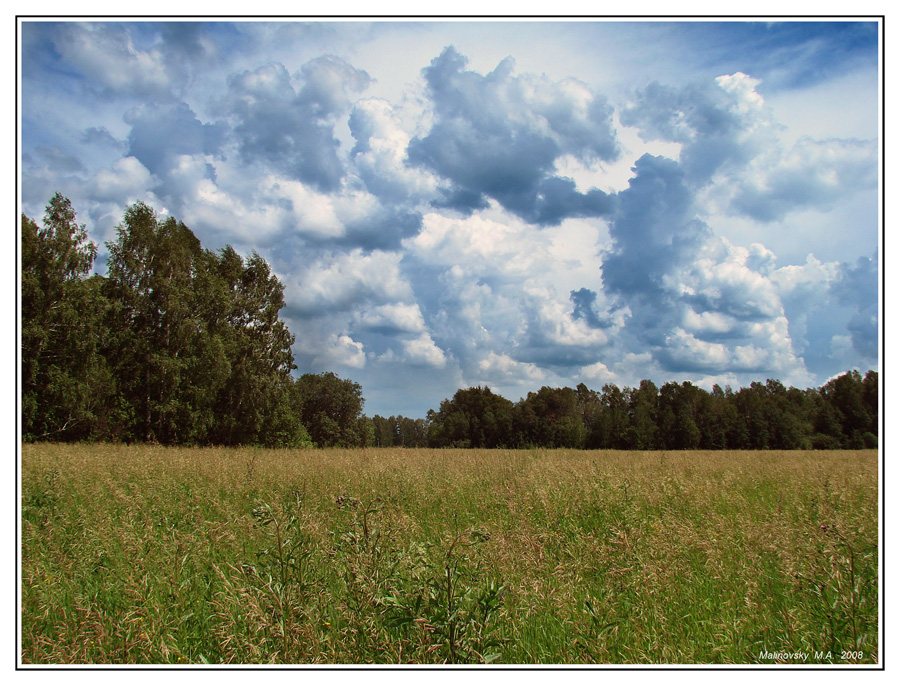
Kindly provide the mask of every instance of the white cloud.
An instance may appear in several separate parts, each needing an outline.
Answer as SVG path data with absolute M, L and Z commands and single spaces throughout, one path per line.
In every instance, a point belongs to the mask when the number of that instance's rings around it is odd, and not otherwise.
M 730 201 L 732 209 L 763 221 L 771 221 L 802 208 L 813 207 L 821 210 L 843 201 L 847 196 L 864 189 L 874 189 L 877 177 L 877 148 L 874 140 L 868 141 L 841 139 L 817 140 L 806 137 L 800 139 L 785 152 L 778 145 L 773 145 L 766 154 L 758 157 L 735 179 L 723 181 L 721 185 L 732 184 L 733 194 Z
M 771 277 L 772 282 L 777 286 L 783 298 L 796 299 L 822 298 L 823 293 L 827 292 L 831 282 L 837 277 L 839 264 L 835 263 L 825 263 L 816 258 L 814 254 L 809 254 L 804 265 L 787 265 L 774 271 Z
M 682 323 L 682 327 L 689 332 L 693 334 L 723 334 L 731 332 L 738 326 L 738 322 L 734 318 L 720 312 L 709 311 L 705 312 L 698 312 L 690 307 L 685 308 Z
M 324 368 L 345 367 L 356 369 L 362 369 L 366 363 L 366 356 L 363 344 L 344 334 L 330 336 L 321 347 L 317 349 L 314 358 L 314 364 Z
M 624 123 L 637 126 L 645 138 L 668 140 L 684 144 L 678 159 L 691 182 L 703 190 L 702 196 L 710 208 L 746 215 L 763 222 L 778 220 L 790 213 L 809 207 L 826 208 L 861 189 L 874 189 L 877 169 L 875 140 L 800 137 L 785 145 L 784 127 L 775 120 L 773 113 L 757 89 L 761 81 L 741 72 L 716 77 L 715 84 L 700 83 L 677 89 L 652 83 L 621 110 Z
M 458 266 L 460 273 L 471 275 L 487 275 L 493 272 L 519 278 L 532 272 L 536 263 L 541 260 L 544 247 L 537 231 L 529 228 L 517 219 L 504 223 L 478 213 L 466 219 L 430 212 L 423 217 L 423 226 L 418 235 L 407 241 L 407 246 L 422 260 L 430 264 Z
M 721 370 L 726 366 L 730 358 L 727 348 L 723 344 L 709 342 L 699 339 L 678 326 L 665 338 L 666 355 L 672 362 L 687 369 L 702 369 Z
M 371 307 L 366 307 L 354 314 L 354 320 L 357 326 L 370 329 L 380 329 L 393 332 L 414 333 L 425 333 L 425 325 L 420 308 L 417 303 L 390 303 Z
M 243 185 L 242 192 L 236 192 L 234 183 L 239 172 L 228 163 L 218 162 L 213 167 L 213 161 L 204 156 L 181 155 L 176 158 L 167 178 L 167 183 L 177 185 L 181 192 L 173 209 L 186 224 L 202 235 L 215 236 L 222 242 L 235 242 L 241 246 L 266 244 L 283 231 L 288 214 L 282 206 L 265 202 L 264 198 L 246 190 L 247 184 Z M 217 174 L 212 174 L 213 168 Z
M 480 378 L 506 384 L 524 382 L 539 382 L 545 378 L 545 373 L 534 364 L 517 361 L 507 354 L 491 351 L 478 362 L 477 368 Z
M 349 125 L 356 142 L 352 155 L 356 169 L 370 191 L 378 196 L 397 201 L 433 198 L 436 192 L 438 181 L 434 175 L 426 171 L 409 167 L 406 162 L 407 150 L 411 137 L 403 128 L 390 103 L 380 99 L 368 98 L 357 101 L 350 116 Z
M 751 114 L 758 117 L 764 110 L 764 98 L 755 90 L 761 81 L 741 72 L 737 72 L 730 75 L 723 75 L 716 77 L 715 81 L 723 91 L 734 95 L 734 109 L 743 114 Z
M 155 48 L 141 49 L 135 45 L 126 28 L 117 24 L 64 24 L 54 43 L 67 63 L 82 73 L 89 83 L 115 91 L 145 95 L 165 95 L 171 84 L 167 72 L 163 53 Z
M 300 265 L 298 272 L 286 279 L 286 292 L 290 299 L 289 309 L 299 314 L 311 315 L 353 309 L 369 303 L 383 303 L 412 300 L 412 292 L 400 269 L 401 254 L 377 251 L 367 254 L 357 248 L 347 253 L 329 251 L 308 265 Z
M 447 361 L 444 351 L 439 348 L 428 333 L 423 332 L 416 338 L 403 342 L 403 346 L 407 361 L 413 364 L 423 364 L 427 366 L 440 368 L 444 367 Z
M 102 169 L 97 172 L 91 185 L 90 192 L 92 198 L 99 201 L 114 201 L 123 205 L 129 204 L 135 201 L 144 199 L 146 189 L 153 185 L 152 174 L 134 157 L 128 156 L 117 160 L 111 169 Z
M 532 336 L 540 341 L 562 346 L 604 346 L 608 340 L 608 335 L 604 330 L 591 327 L 583 320 L 577 320 L 572 318 L 572 305 L 568 298 L 561 300 L 551 287 L 529 287 L 524 291 L 530 300 L 532 319 L 529 324 Z
M 301 235 L 306 235 L 316 238 L 336 238 L 344 235 L 344 226 L 336 210 L 334 197 L 317 191 L 300 182 L 274 175 L 268 175 L 261 181 L 260 191 L 276 202 L 281 198 L 290 202 L 290 214 L 291 230 Z
M 587 381 L 597 386 L 610 383 L 616 383 L 618 378 L 616 374 L 609 369 L 607 365 L 601 362 L 598 362 L 593 364 L 582 367 L 579 371 L 579 375 Z
M 715 239 L 708 242 L 699 253 L 695 262 L 679 275 L 682 279 L 679 288 L 693 300 L 701 303 L 708 310 L 741 319 L 779 316 L 782 310 L 777 290 L 765 276 L 747 265 L 750 254 L 747 249 L 733 246 L 724 239 Z

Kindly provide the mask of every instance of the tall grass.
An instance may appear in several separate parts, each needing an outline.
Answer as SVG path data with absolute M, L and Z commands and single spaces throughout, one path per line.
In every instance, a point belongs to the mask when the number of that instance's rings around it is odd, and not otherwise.
M 22 661 L 28 663 L 641 663 L 878 662 L 877 460 L 874 452 L 659 453 L 516 451 L 177 449 L 99 445 L 25 445 L 22 456 Z

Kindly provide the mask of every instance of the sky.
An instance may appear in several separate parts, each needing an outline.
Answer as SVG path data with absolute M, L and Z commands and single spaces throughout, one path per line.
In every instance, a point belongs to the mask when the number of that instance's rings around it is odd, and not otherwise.
M 104 274 L 106 249 L 127 206 L 138 200 L 185 222 L 210 250 L 232 245 L 245 256 L 254 250 L 266 258 L 286 288 L 283 317 L 294 334 L 297 373 L 331 371 L 362 384 L 367 414 L 422 416 L 460 388 L 483 384 L 514 401 L 543 386 L 634 386 L 644 379 L 738 386 L 769 378 L 811 388 L 848 369 L 878 369 L 879 170 L 878 27 L 872 22 L 546 21 L 268 22 L 23 22 L 21 26 L 21 210 L 39 221 L 53 192 L 68 196 L 100 250 L 96 270 Z

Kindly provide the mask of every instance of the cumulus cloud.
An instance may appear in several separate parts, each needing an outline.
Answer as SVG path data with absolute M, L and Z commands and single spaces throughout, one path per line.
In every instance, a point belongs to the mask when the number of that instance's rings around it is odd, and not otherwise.
M 655 83 L 638 92 L 635 97 L 620 110 L 620 119 L 624 125 L 637 127 L 644 139 L 660 139 L 682 143 L 680 161 L 687 176 L 692 182 L 706 183 L 721 167 L 744 164 L 754 157 L 766 143 L 772 132 L 773 123 L 756 88 L 759 81 L 739 71 L 732 75 L 720 76 L 712 83 L 692 84 L 678 89 Z
M 155 44 L 162 55 L 168 73 L 182 94 L 196 86 L 197 82 L 209 78 L 210 72 L 229 63 L 232 59 L 245 53 L 248 47 L 246 38 L 239 25 L 216 22 L 167 22 L 148 26 L 158 32 Z
M 93 199 L 103 201 L 116 201 L 123 205 L 143 199 L 146 189 L 152 185 L 152 176 L 148 169 L 135 157 L 127 156 L 118 160 L 110 170 L 102 169 L 97 172 L 91 185 L 91 195 Z
M 342 310 L 346 311 L 370 303 L 385 303 L 411 300 L 412 294 L 408 283 L 401 272 L 399 264 L 401 257 L 398 253 L 376 251 L 366 254 L 358 249 L 347 252 L 327 252 L 310 264 L 300 269 L 299 273 L 286 279 L 286 292 L 290 299 L 287 308 L 292 316 L 312 316 Z
M 702 340 L 677 326 L 665 338 L 665 343 L 660 349 L 658 357 L 668 368 L 679 371 L 698 372 L 716 372 L 725 369 L 729 361 L 729 351 L 723 344 Z
M 808 138 L 802 138 L 785 153 L 775 148 L 767 155 L 753 161 L 736 186 L 731 202 L 733 210 L 762 221 L 778 220 L 792 210 L 815 208 L 821 211 L 834 206 L 855 191 L 874 186 L 877 180 L 877 149 L 874 141 L 844 140 L 835 139 L 818 141 Z
M 424 319 L 438 344 L 453 355 L 468 378 L 483 378 L 484 349 L 502 352 L 517 362 L 545 369 L 568 369 L 596 362 L 623 320 L 621 314 L 608 312 L 606 298 L 595 293 L 590 307 L 596 318 L 590 321 L 573 312 L 571 294 L 579 284 L 599 282 L 596 269 L 598 230 L 566 223 L 551 229 L 539 229 L 498 208 L 466 218 L 451 218 L 435 212 L 426 215 L 421 233 L 405 243 L 407 251 L 403 264 L 423 311 Z
M 389 102 L 381 99 L 369 98 L 358 101 L 354 106 L 348 122 L 351 133 L 356 141 L 351 153 L 357 172 L 370 192 L 383 199 L 402 203 L 423 199 L 429 199 L 436 195 L 438 180 L 426 170 L 411 168 L 406 162 L 407 150 L 411 137 L 402 126 Z
M 477 370 L 479 378 L 487 382 L 500 383 L 506 385 L 521 383 L 535 383 L 541 381 L 547 376 L 536 364 L 517 361 L 507 354 L 489 351 L 487 355 L 478 361 Z
M 56 191 L 68 194 L 70 198 L 75 195 L 72 191 L 80 190 L 84 183 L 83 175 L 80 170 L 64 171 L 51 163 L 51 156 L 44 155 L 41 149 L 35 149 L 29 152 L 23 152 L 22 159 L 22 200 L 26 208 L 30 210 L 31 217 L 42 215 L 44 206 Z
M 732 245 L 724 239 L 710 238 L 698 253 L 688 269 L 684 271 L 680 283 L 683 299 L 699 309 L 724 315 L 742 321 L 760 321 L 779 316 L 782 311 L 778 290 L 764 274 L 751 267 L 749 250 Z
M 406 360 L 412 364 L 418 364 L 430 367 L 443 368 L 448 361 L 443 350 L 438 347 L 428 333 L 424 332 L 415 338 L 403 342 L 403 347 L 405 354 Z
M 854 263 L 843 263 L 837 280 L 832 283 L 831 292 L 839 302 L 853 308 L 854 312 L 847 326 L 855 350 L 866 359 L 872 361 L 877 360 L 878 348 L 878 274 L 876 257 L 861 257 Z
M 595 387 L 617 382 L 617 376 L 614 372 L 610 370 L 606 364 L 602 362 L 598 362 L 582 367 L 579 371 L 579 376 L 591 385 Z
M 666 277 L 683 264 L 692 260 L 702 245 L 711 235 L 710 229 L 695 217 L 692 194 L 685 181 L 684 172 L 676 162 L 667 158 L 645 155 L 636 162 L 628 189 L 619 194 L 619 207 L 609 229 L 614 244 L 604 257 L 602 266 L 604 286 L 609 292 L 647 298 L 665 298 L 669 290 L 665 282 Z
M 807 299 L 819 297 L 829 289 L 829 283 L 836 278 L 839 268 L 836 263 L 825 263 L 809 253 L 804 264 L 800 265 L 786 265 L 773 272 L 771 278 L 778 288 L 782 299 L 786 304 L 797 302 L 805 307 Z
M 234 75 L 229 80 L 229 88 L 224 105 L 234 123 L 233 134 L 244 162 L 262 164 L 323 191 L 337 190 L 346 170 L 338 154 L 340 145 L 334 133 L 335 121 L 351 107 L 351 96 L 362 91 L 371 82 L 368 74 L 333 56 L 323 56 L 306 63 L 293 78 L 282 64 L 274 63 Z
M 400 256 L 393 252 L 377 251 L 366 253 L 358 249 L 350 252 L 327 251 L 307 266 L 300 275 L 286 277 L 287 315 L 296 321 L 298 362 L 304 369 L 328 369 L 363 370 L 380 378 L 378 369 L 385 366 L 412 368 L 444 369 L 451 362 L 442 347 L 434 340 L 412 291 L 400 267 Z M 327 347 L 334 347 L 333 352 L 322 352 Z
M 622 124 L 637 127 L 643 139 L 672 141 L 681 144 L 679 161 L 688 182 L 697 188 L 712 184 L 706 191 L 712 200 L 731 212 L 767 222 L 780 219 L 790 212 L 812 207 L 827 209 L 849 194 L 876 185 L 876 142 L 850 139 L 815 139 L 805 136 L 787 147 L 781 139 L 782 127 L 777 123 L 758 90 L 760 81 L 741 72 L 717 77 L 714 81 L 674 88 L 655 83 L 640 91 L 619 111 Z
M 124 119 L 132 126 L 128 138 L 128 154 L 136 158 L 152 173 L 162 177 L 167 173 L 175 160 L 183 155 L 214 154 L 219 152 L 225 136 L 224 124 L 203 124 L 185 102 L 164 105 L 149 103 L 127 112 Z M 177 192 L 178 188 L 172 188 L 170 192 Z
M 817 374 L 827 374 L 828 369 L 858 367 L 875 364 L 878 354 L 878 293 L 877 258 L 864 256 L 851 263 L 823 262 L 810 254 L 803 265 L 786 265 L 773 272 L 772 281 L 779 289 L 795 345 L 802 354 L 810 370 Z
M 517 281 L 534 272 L 539 264 L 549 258 L 546 240 L 539 238 L 525 225 L 516 221 L 506 221 L 486 215 L 477 215 L 463 219 L 432 212 L 425 216 L 422 231 L 406 244 L 416 254 L 417 258 L 433 265 L 445 265 L 453 268 L 461 275 L 476 276 L 486 282 L 494 284 L 510 279 Z
M 452 47 L 447 47 L 423 72 L 434 109 L 434 122 L 428 134 L 411 140 L 408 149 L 410 163 L 430 170 L 448 181 L 441 188 L 443 197 L 434 204 L 468 213 L 487 207 L 488 196 L 526 221 L 542 225 L 556 224 L 568 217 L 605 215 L 613 206 L 610 197 L 596 188 L 585 193 L 577 191 L 574 180 L 553 175 L 555 159 L 569 154 L 586 163 L 615 159 L 619 152 L 611 122 L 612 108 L 578 80 L 553 82 L 546 78 L 513 75 L 514 61 L 508 57 L 486 76 L 466 69 L 467 59 Z
M 587 288 L 583 288 L 570 292 L 570 299 L 573 304 L 572 318 L 575 320 L 583 320 L 589 326 L 593 328 L 603 328 L 605 323 L 596 310 L 597 293 Z
M 84 172 L 85 168 L 81 161 L 75 156 L 56 146 L 39 146 L 34 150 L 34 155 L 26 158 L 26 162 L 34 166 L 39 166 L 49 171 L 65 174 L 72 174 Z
M 385 205 L 379 199 L 372 207 L 370 212 L 363 214 L 353 211 L 353 205 L 343 204 L 346 213 L 355 215 L 347 218 L 345 236 L 342 242 L 351 247 L 359 246 L 366 250 L 395 250 L 399 248 L 403 240 L 415 235 L 422 227 L 422 216 L 418 211 L 410 210 L 404 207 Z
M 366 356 L 364 346 L 361 342 L 355 340 L 347 334 L 331 335 L 319 345 L 315 349 L 311 364 L 313 367 L 326 368 L 324 369 L 339 367 L 355 369 L 362 369 L 366 364 Z
M 324 246 L 388 250 L 398 248 L 402 240 L 415 234 L 421 226 L 421 214 L 403 207 L 386 204 L 379 198 L 360 188 L 344 187 L 337 192 L 325 193 L 304 183 L 276 175 L 267 175 L 253 194 L 261 196 L 274 206 L 282 208 L 285 212 L 284 231 L 292 236 L 302 237 L 307 242 Z
M 119 149 L 126 147 L 126 143 L 117 139 L 104 127 L 88 127 L 82 133 L 80 142 L 92 147 Z
M 635 176 L 620 196 L 618 210 L 609 228 L 613 244 L 602 260 L 604 289 L 628 308 L 625 335 L 635 338 L 632 345 L 647 346 L 662 369 L 669 373 L 720 374 L 727 372 L 805 376 L 804 362 L 796 353 L 788 328 L 778 283 L 772 277 L 776 257 L 760 243 L 744 248 L 715 235 L 710 227 L 698 219 L 698 206 L 686 175 L 677 161 L 644 155 L 635 166 Z M 588 303 L 583 292 L 577 299 L 582 311 Z
M 609 342 L 608 327 L 599 328 L 573 315 L 569 302 L 560 298 L 552 285 L 533 285 L 526 288 L 523 310 L 526 322 L 526 333 L 518 347 L 517 353 L 520 358 L 549 366 L 581 366 L 596 360 L 600 351 Z
M 735 318 L 721 312 L 711 311 L 697 311 L 689 306 L 684 309 L 682 321 L 682 328 L 688 332 L 698 334 L 702 336 L 724 336 L 729 334 L 737 328 L 737 322 Z
M 456 49 L 410 52 L 403 72 L 391 54 L 397 33 L 347 25 L 69 24 L 34 23 L 24 34 L 23 203 L 38 218 L 46 201 L 57 189 L 71 197 L 95 240 L 109 239 L 127 204 L 138 198 L 186 222 L 213 249 L 230 242 L 242 253 L 259 250 L 286 285 L 285 317 L 297 338 L 295 352 L 301 371 L 333 370 L 369 384 L 363 392 L 388 410 L 420 415 L 461 386 L 485 382 L 513 399 L 543 384 L 633 384 L 643 378 L 737 384 L 772 375 L 791 383 L 819 382 L 837 370 L 877 360 L 877 257 L 831 247 L 839 230 L 854 237 L 875 219 L 855 212 L 875 189 L 877 146 L 863 128 L 831 131 L 834 114 L 816 123 L 814 139 L 795 110 L 789 131 L 775 117 L 784 113 L 784 94 L 768 90 L 773 72 L 751 71 L 752 61 L 719 59 L 721 77 L 700 82 L 676 69 L 635 76 L 548 61 L 545 76 L 516 68 L 514 61 L 471 53 L 477 64 L 497 64 L 491 71 L 475 70 Z M 651 82 L 614 111 L 597 84 L 620 93 L 646 79 L 675 76 L 678 87 Z M 354 60 L 322 54 L 326 49 Z
M 356 327 L 378 332 L 394 334 L 399 333 L 425 333 L 425 325 L 420 308 L 417 303 L 390 303 L 362 309 L 355 314 Z
M 108 94 L 112 93 L 141 97 L 169 97 L 172 84 L 167 68 L 164 52 L 156 46 L 141 47 L 135 43 L 128 26 L 116 23 L 69 23 L 55 25 L 53 44 L 65 64 L 82 75 L 84 87 L 97 93 Z
M 159 185 L 161 195 L 172 213 L 176 214 L 206 241 L 214 246 L 220 246 L 227 242 L 233 243 L 244 251 L 269 245 L 284 229 L 288 217 L 285 208 L 277 203 L 272 203 L 264 192 L 256 193 L 260 186 L 243 183 L 241 172 L 230 165 L 221 163 L 214 165 L 212 160 L 202 155 L 181 155 L 171 160 L 164 182 Z

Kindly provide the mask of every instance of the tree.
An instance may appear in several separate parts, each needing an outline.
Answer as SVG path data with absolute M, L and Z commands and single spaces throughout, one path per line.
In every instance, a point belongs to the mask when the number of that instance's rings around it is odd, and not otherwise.
M 602 447 L 617 449 L 626 449 L 628 442 L 628 403 L 625 393 L 614 384 L 607 384 L 602 388 L 601 404 L 603 409 L 601 423 Z
M 518 405 L 518 423 L 525 444 L 553 448 L 584 448 L 587 433 L 582 418 L 577 391 L 570 388 L 552 388 L 544 386 L 536 392 L 531 392 Z
M 374 432 L 373 445 L 380 447 L 400 446 L 405 447 L 422 447 L 427 446 L 427 431 L 424 419 L 413 419 L 402 416 L 393 416 L 386 418 L 376 414 L 371 420 Z
M 867 429 L 867 435 L 863 436 L 868 447 L 877 447 L 877 438 L 879 431 L 879 398 L 878 373 L 870 369 L 863 379 L 862 400 L 867 413 L 869 417 L 869 423 Z
M 492 392 L 489 388 L 479 386 L 458 390 L 452 399 L 442 401 L 438 412 L 430 410 L 427 417 L 428 431 L 428 444 L 434 447 L 455 447 L 494 448 L 511 446 L 513 438 L 513 404 L 508 400 Z
M 864 399 L 865 386 L 862 377 L 858 371 L 853 370 L 832 379 L 822 387 L 820 391 L 826 402 L 830 405 L 840 422 L 842 437 L 842 448 L 861 448 L 866 447 L 866 440 L 864 436 L 873 425 L 872 417 Z M 871 389 L 869 395 L 869 406 L 871 406 Z M 877 410 L 875 422 L 877 423 Z
M 742 424 L 742 438 L 743 444 L 735 447 L 742 449 L 767 449 L 771 448 L 770 442 L 769 419 L 766 409 L 769 398 L 766 387 L 758 382 L 752 382 L 749 387 L 742 388 L 734 395 L 734 402 L 739 418 Z
M 330 371 L 322 374 L 304 374 L 295 381 L 294 400 L 302 422 L 315 444 L 320 447 L 352 447 L 376 444 L 375 425 L 362 415 L 364 402 L 360 385 L 350 380 L 342 379 Z
M 604 408 L 600 396 L 597 392 L 590 389 L 581 382 L 575 389 L 577 406 L 585 432 L 584 447 L 588 449 L 595 449 L 608 447 L 604 442 L 604 431 L 603 420 Z
M 291 371 L 295 369 L 291 347 L 295 339 L 278 315 L 284 306 L 283 287 L 264 259 L 254 252 L 245 261 L 229 246 L 221 251 L 215 265 L 215 274 L 224 307 L 212 330 L 220 333 L 230 363 L 230 373 L 218 394 L 217 405 L 220 414 L 227 419 L 220 424 L 217 433 L 219 442 L 231 444 L 300 445 L 308 443 L 309 436 L 298 411 Z
M 800 449 L 812 447 L 808 436 L 810 432 L 806 416 L 805 397 L 794 389 L 787 390 L 780 381 L 769 379 L 766 384 L 767 395 L 766 412 L 771 447 L 779 449 Z
M 110 359 L 115 359 L 120 391 L 134 409 L 131 435 L 136 438 L 169 444 L 205 442 L 216 418 L 215 396 L 228 380 L 229 365 L 221 338 L 210 333 L 210 323 L 202 317 L 211 294 L 199 286 L 211 283 L 197 277 L 212 266 L 195 235 L 182 223 L 170 217 L 160 221 L 149 206 L 139 202 L 127 209 L 123 221 L 117 228 L 117 240 L 109 243 L 108 292 L 117 305 L 112 311 Z
M 712 393 L 700 392 L 697 399 L 696 411 L 698 428 L 700 429 L 700 448 L 714 450 L 725 449 L 728 445 L 728 429 L 734 418 L 734 412 L 722 388 L 717 384 L 713 386 Z
M 700 445 L 701 433 L 696 421 L 696 408 L 702 390 L 685 381 L 681 384 L 674 382 L 665 383 L 660 389 L 659 398 L 659 420 L 658 435 L 660 446 L 666 449 L 687 450 L 697 449 Z
M 374 445 L 377 447 L 392 447 L 399 438 L 396 425 L 393 417 L 388 418 L 378 415 L 372 416 L 372 421 L 374 432 Z
M 87 239 L 85 227 L 77 223 L 75 213 L 69 200 L 57 192 L 47 205 L 42 228 L 25 215 L 21 216 L 22 262 L 22 356 L 23 434 L 26 440 L 68 440 L 90 438 L 105 401 L 109 372 L 99 350 L 99 343 L 104 338 L 103 317 L 106 307 L 99 277 L 88 278 L 97 251 L 95 245 Z
M 291 346 L 294 339 L 278 315 L 284 305 L 283 287 L 262 257 L 254 253 L 244 261 L 229 245 L 217 255 L 204 249 L 190 229 L 173 218 L 159 219 L 151 207 L 139 202 L 128 209 L 117 230 L 117 240 L 108 244 L 110 256 L 107 290 L 111 300 L 109 358 L 114 360 L 121 414 L 130 424 L 123 437 L 169 444 L 197 443 L 278 445 L 308 445 L 308 436 L 294 408 L 291 372 L 294 368 Z
M 628 402 L 629 424 L 627 431 L 627 440 L 628 448 L 634 450 L 651 450 L 657 446 L 657 414 L 658 390 L 655 384 L 649 380 L 642 380 L 637 388 L 627 393 Z

